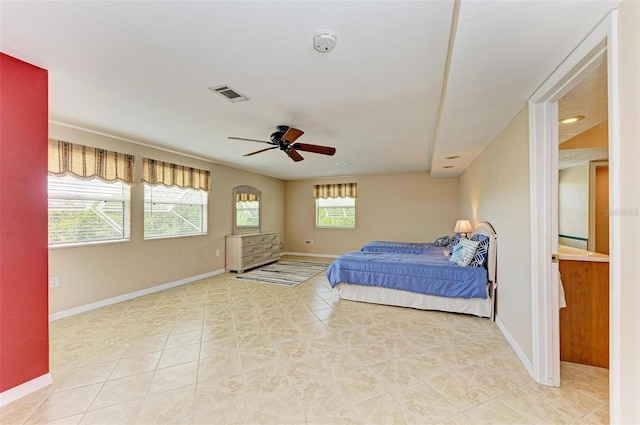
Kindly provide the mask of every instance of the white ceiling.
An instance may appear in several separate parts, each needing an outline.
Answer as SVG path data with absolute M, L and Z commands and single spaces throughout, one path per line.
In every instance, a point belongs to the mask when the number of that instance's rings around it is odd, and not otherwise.
M 586 117 L 582 120 L 574 123 L 566 124 L 559 123 L 559 137 L 558 142 L 562 143 L 592 128 L 599 126 L 607 127 L 608 113 L 607 65 L 606 55 L 602 55 L 593 65 L 593 69 L 578 82 L 576 86 L 559 99 L 558 104 L 558 115 L 560 119 L 575 116 L 581 116 Z
M 430 1 L 315 1 L 33 2 L 0 1 L 0 51 L 49 70 L 50 120 L 185 153 L 228 165 L 287 180 L 342 175 L 429 171 L 435 176 L 459 176 L 524 105 L 529 96 L 619 1 Z M 266 140 L 280 123 L 305 130 L 300 142 L 337 147 L 334 158 L 304 152 L 305 161 L 295 163 L 277 149 L 247 158 L 242 155 L 264 147 L 257 143 L 227 140 L 228 135 Z M 337 33 L 337 48 L 324 55 L 313 50 L 313 34 L 326 29 Z M 233 104 L 207 89 L 226 83 L 252 100 Z M 444 159 L 459 154 L 459 160 Z M 344 161 L 350 166 L 335 165 Z

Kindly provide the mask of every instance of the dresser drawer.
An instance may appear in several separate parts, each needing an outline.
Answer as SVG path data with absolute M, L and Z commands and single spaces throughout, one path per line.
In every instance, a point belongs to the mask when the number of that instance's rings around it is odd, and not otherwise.
M 258 235 L 260 236 L 256 236 L 258 242 L 256 243 L 263 244 L 269 242 L 269 235 Z
M 271 242 L 279 242 L 279 235 L 278 233 L 275 233 L 267 235 L 269 239 L 268 241 Z
M 279 246 L 279 242 L 271 242 L 273 243 L 268 243 L 263 245 L 263 252 L 276 251 L 278 250 Z
M 276 259 L 279 258 L 279 252 L 275 251 L 271 252 L 264 252 L 262 255 L 262 260 L 264 261 L 272 259 Z
M 259 236 L 253 236 L 249 237 L 243 237 L 242 240 L 242 245 L 243 247 L 252 246 L 259 244 Z
M 260 253 L 262 252 L 262 245 L 254 245 L 250 246 L 246 246 L 242 248 L 242 256 L 245 257 Z
M 247 257 L 243 257 L 242 262 L 243 267 L 247 268 L 246 267 L 251 265 L 257 263 L 261 262 L 263 259 L 263 254 L 258 254 L 251 256 Z

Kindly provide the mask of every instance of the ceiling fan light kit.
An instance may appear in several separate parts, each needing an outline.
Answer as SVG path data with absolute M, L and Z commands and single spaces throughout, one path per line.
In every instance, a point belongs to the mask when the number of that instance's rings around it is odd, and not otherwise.
M 330 31 L 322 31 L 314 35 L 313 43 L 315 50 L 321 53 L 326 53 L 331 52 L 335 48 L 337 41 L 337 35 Z

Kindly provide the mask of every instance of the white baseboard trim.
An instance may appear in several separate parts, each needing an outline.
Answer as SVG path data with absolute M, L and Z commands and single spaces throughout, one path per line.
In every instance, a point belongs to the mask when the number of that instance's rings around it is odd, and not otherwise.
M 533 366 L 531 362 L 527 357 L 522 349 L 501 321 L 497 315 L 495 321 L 495 322 L 498 327 L 501 331 L 516 354 L 528 372 L 533 378 Z
M 16 400 L 52 384 L 52 378 L 50 372 L 5 391 L 0 394 L 0 408 Z
M 338 258 L 339 256 L 340 255 L 323 254 L 311 253 L 291 252 L 284 252 L 280 254 L 282 255 L 281 256 L 285 255 L 296 256 L 316 257 L 325 258 Z
M 62 311 L 55 313 L 49 315 L 49 322 L 72 316 L 103 307 L 125 301 L 142 296 L 147 295 L 171 288 L 193 282 L 202 279 L 225 273 L 225 269 L 220 269 L 214 271 L 163 284 L 149 288 L 110 298 Z

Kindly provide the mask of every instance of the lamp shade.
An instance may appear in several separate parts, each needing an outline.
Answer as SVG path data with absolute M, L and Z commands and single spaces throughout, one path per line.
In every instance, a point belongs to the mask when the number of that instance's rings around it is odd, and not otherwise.
M 469 221 L 470 220 L 457 220 L 454 230 L 455 233 L 470 233 L 474 230 L 473 229 Z

